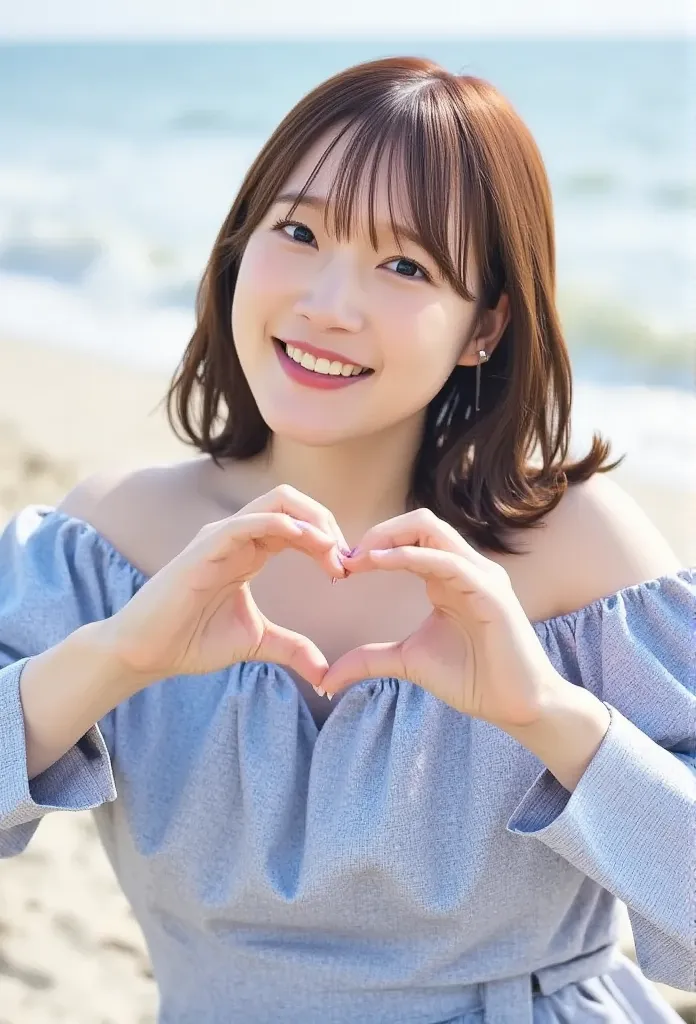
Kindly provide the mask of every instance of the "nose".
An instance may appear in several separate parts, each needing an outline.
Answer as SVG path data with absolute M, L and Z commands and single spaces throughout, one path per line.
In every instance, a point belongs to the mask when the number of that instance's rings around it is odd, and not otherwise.
M 357 270 L 351 266 L 347 259 L 337 256 L 328 259 L 320 266 L 318 261 L 314 261 L 309 282 L 295 304 L 295 312 L 314 324 L 320 330 L 338 329 L 351 332 L 358 332 L 362 329 L 364 318 L 360 301 L 360 287 L 357 278 Z

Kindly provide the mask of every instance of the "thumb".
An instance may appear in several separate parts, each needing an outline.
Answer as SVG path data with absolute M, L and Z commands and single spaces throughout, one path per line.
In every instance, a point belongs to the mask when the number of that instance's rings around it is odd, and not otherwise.
M 328 693 L 332 695 L 355 682 L 379 676 L 402 677 L 403 673 L 401 653 L 401 641 L 396 642 L 373 643 L 354 648 L 339 658 L 330 666 L 323 679 L 321 686 Z
M 313 686 L 321 686 L 328 666 L 328 662 L 318 647 L 302 634 L 268 622 L 264 633 L 264 637 L 253 659 L 277 663 L 292 669 Z

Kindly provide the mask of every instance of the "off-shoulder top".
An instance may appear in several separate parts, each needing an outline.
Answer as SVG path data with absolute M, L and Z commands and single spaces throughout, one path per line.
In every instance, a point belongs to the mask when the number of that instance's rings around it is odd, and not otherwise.
M 611 718 L 607 734 L 571 795 L 532 753 L 499 728 L 458 712 L 409 680 L 371 677 L 351 686 L 320 729 L 288 671 L 274 663 L 240 662 L 214 674 L 165 678 L 117 705 L 51 767 L 29 781 L 19 684 L 26 662 L 85 624 L 115 614 L 148 579 L 89 524 L 46 505 L 29 505 L 13 517 L 0 535 L 0 856 L 19 855 L 48 811 L 92 809 L 101 841 L 146 939 L 159 992 L 159 1024 L 276 1024 L 283 1020 L 303 1024 L 559 1024 L 571 1021 L 660 1022 L 679 1019 L 647 979 L 696 992 L 696 569 L 689 568 L 632 586 L 571 613 L 533 624 L 549 660 L 570 683 L 587 688 L 605 703 Z M 619 899 L 629 908 L 638 966 L 619 951 Z

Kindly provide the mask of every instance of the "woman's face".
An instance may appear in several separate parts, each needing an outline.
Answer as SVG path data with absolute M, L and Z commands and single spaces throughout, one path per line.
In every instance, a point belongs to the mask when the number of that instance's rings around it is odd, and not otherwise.
M 361 192 L 357 206 L 361 220 L 352 227 L 351 238 L 340 242 L 323 229 L 323 205 L 300 203 L 287 226 L 275 227 L 291 207 L 291 199 L 274 203 L 251 236 L 241 260 L 232 311 L 232 329 L 240 362 L 263 418 L 274 433 L 311 445 L 329 445 L 371 435 L 420 416 L 457 365 L 472 327 L 474 308 L 440 277 L 434 258 L 414 243 L 402 238 L 403 253 L 391 235 L 385 173 L 381 167 L 375 199 L 375 217 L 379 233 L 379 252 L 375 252 L 369 239 L 366 190 Z M 334 369 L 327 375 L 287 364 L 285 352 L 273 339 L 325 350 L 329 362 L 314 364 L 317 370 Z M 320 204 L 328 193 L 348 138 L 343 137 L 315 178 L 308 193 Z M 318 142 L 285 182 L 280 194 L 300 192 L 325 147 L 329 137 Z M 357 377 L 336 373 L 338 362 L 372 370 Z M 395 222 L 409 226 L 408 208 L 395 209 Z M 318 387 L 311 384 L 348 380 L 352 383 L 338 387 Z M 475 346 L 470 346 L 462 362 L 476 362 Z

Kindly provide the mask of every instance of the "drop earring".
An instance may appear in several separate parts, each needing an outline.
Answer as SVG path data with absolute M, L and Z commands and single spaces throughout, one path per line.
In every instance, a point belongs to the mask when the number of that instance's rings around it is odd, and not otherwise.
M 479 404 L 481 375 L 481 365 L 488 360 L 488 353 L 484 350 L 479 350 L 479 362 L 476 369 L 476 384 L 475 407 L 477 414 L 480 410 Z
M 475 411 L 477 414 L 480 410 L 480 406 L 479 402 L 480 398 L 481 365 L 489 359 L 488 355 L 484 348 L 478 352 L 479 360 L 476 369 L 475 394 Z M 468 420 L 471 414 L 471 405 L 469 405 L 465 415 L 465 419 Z

